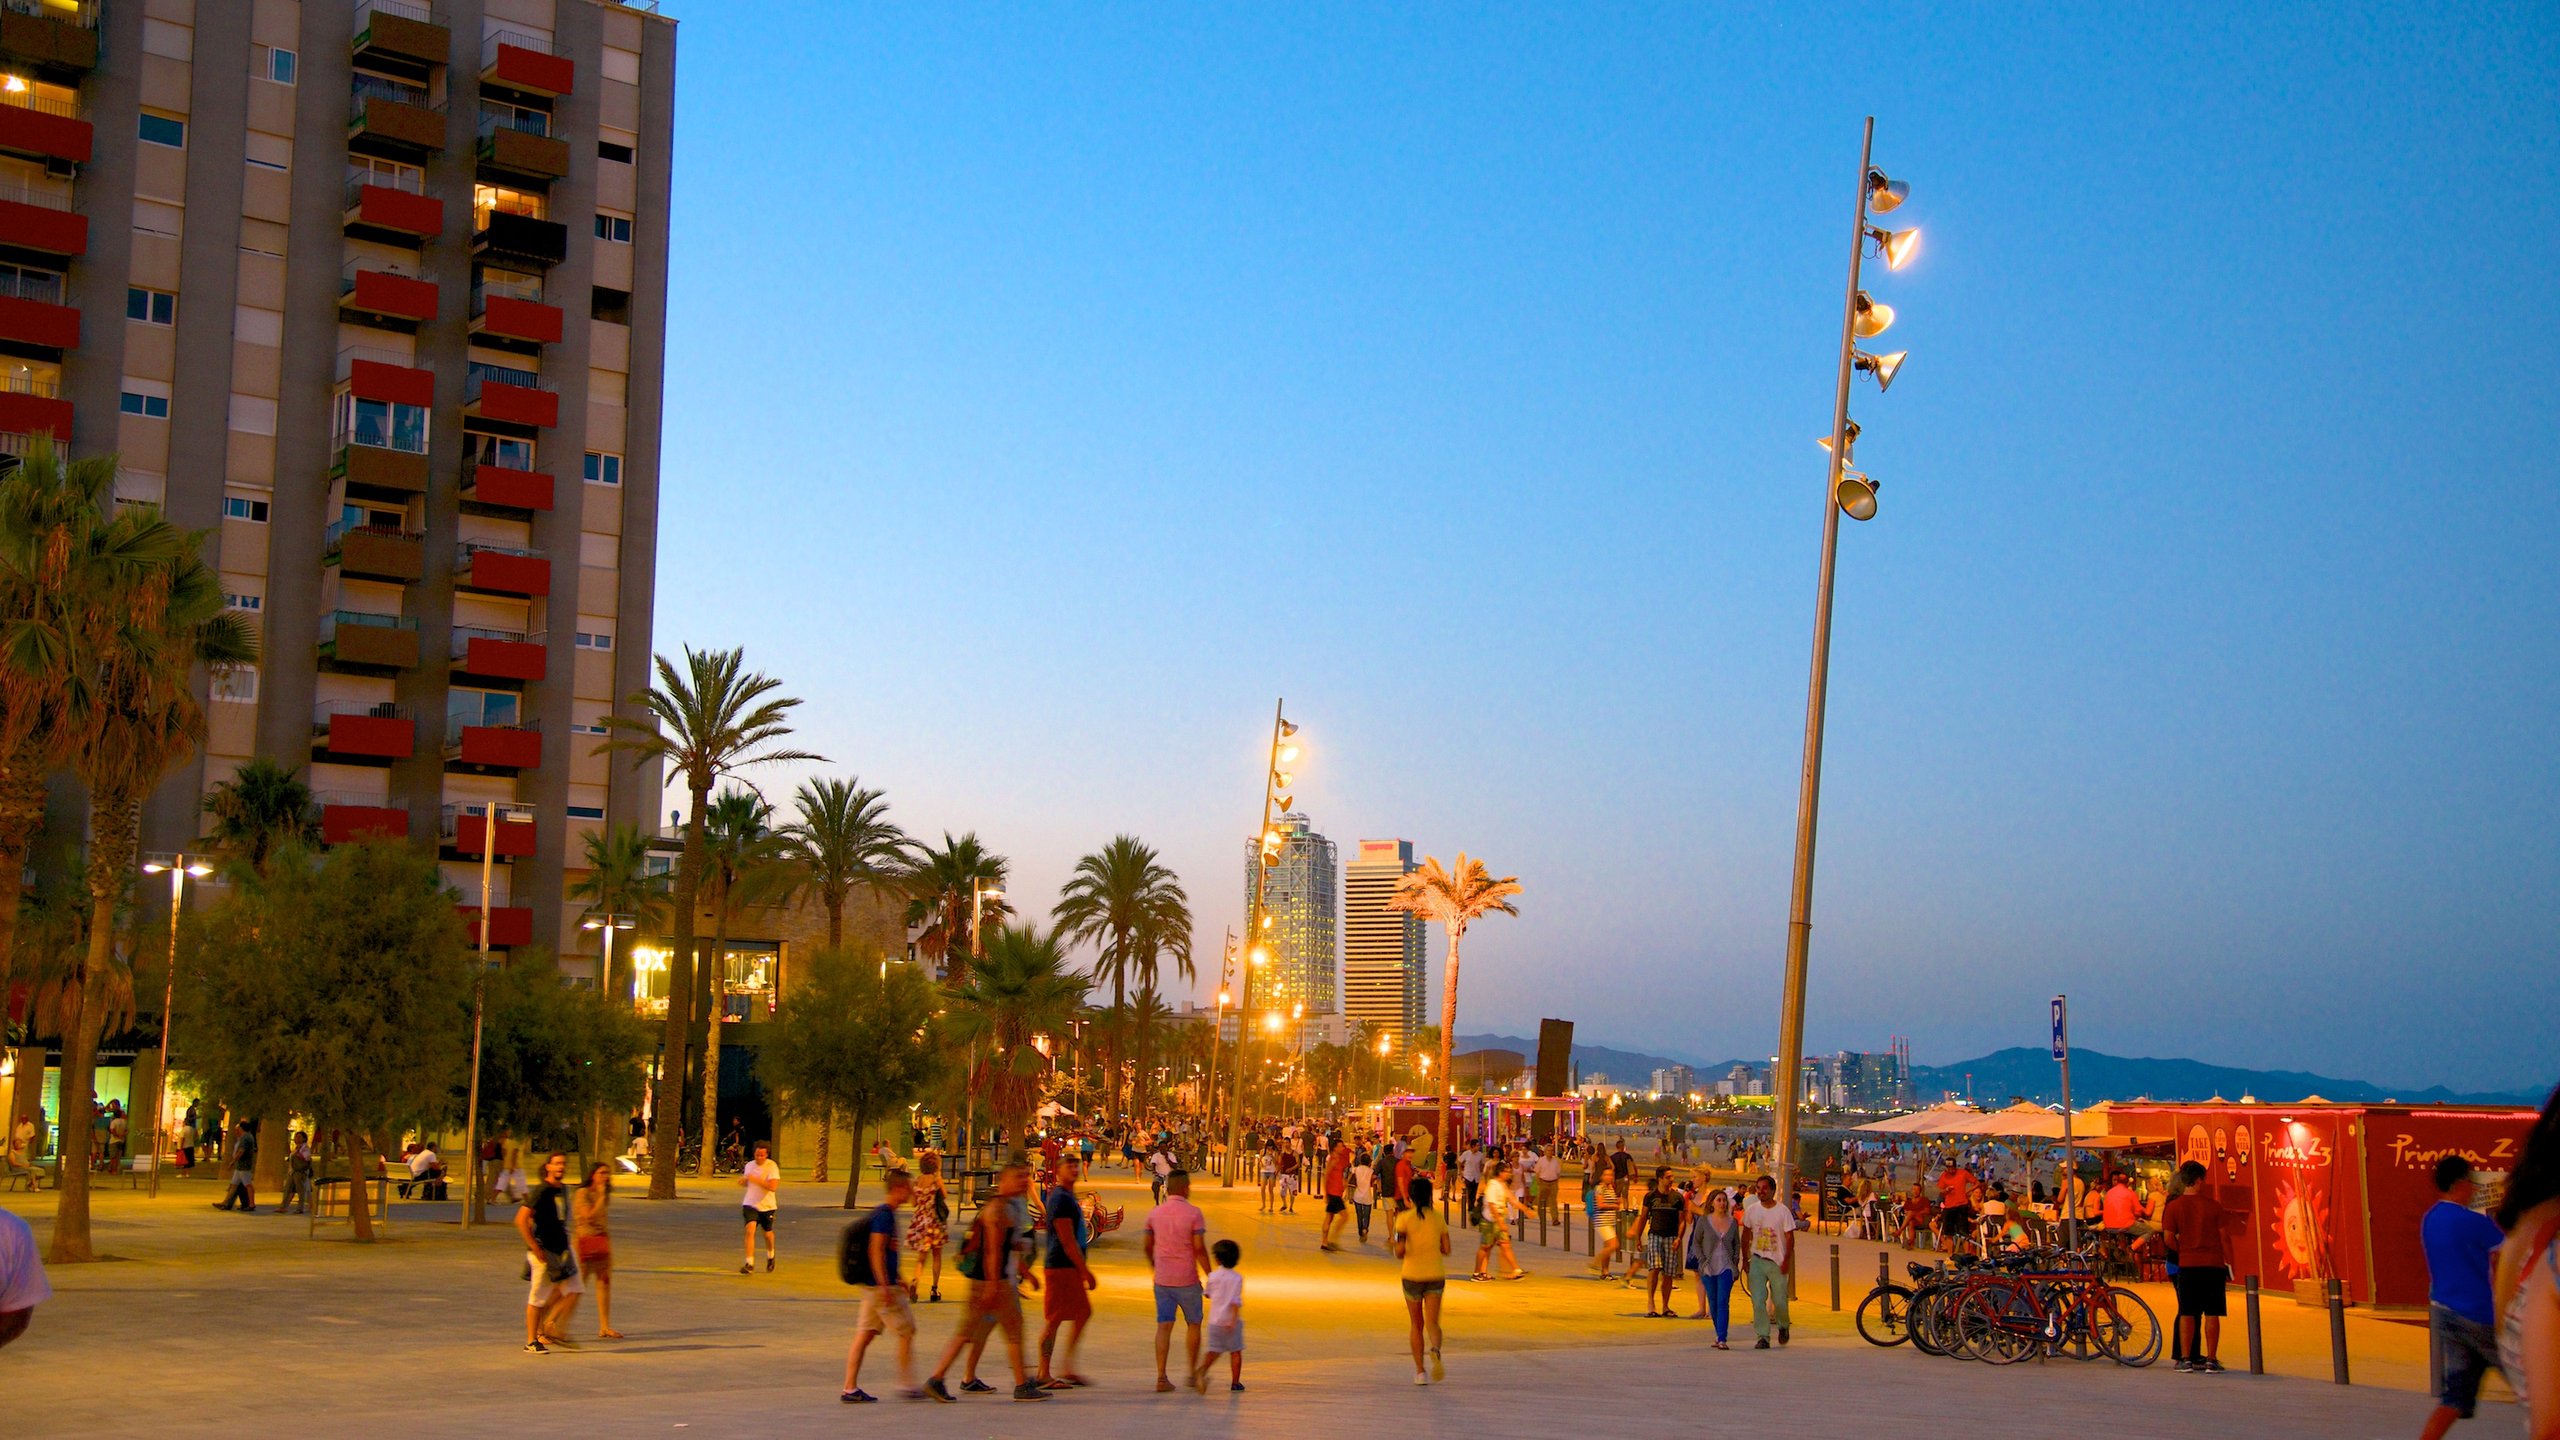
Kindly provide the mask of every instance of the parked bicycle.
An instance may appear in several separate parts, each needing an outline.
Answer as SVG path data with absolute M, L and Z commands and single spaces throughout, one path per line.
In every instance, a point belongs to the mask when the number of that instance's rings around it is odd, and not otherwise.
M 1855 1317 L 1859 1334 L 1871 1344 L 1888 1348 L 1908 1342 L 1923 1353 L 2001 1364 L 2055 1357 L 2085 1360 L 2101 1356 L 2132 1368 L 2155 1362 L 2163 1339 L 2155 1314 L 2137 1293 L 2107 1282 L 2094 1253 L 2043 1249 L 1978 1262 L 1962 1257 L 1945 1266 L 1909 1265 L 1910 1286 L 1881 1282 L 1862 1300 Z

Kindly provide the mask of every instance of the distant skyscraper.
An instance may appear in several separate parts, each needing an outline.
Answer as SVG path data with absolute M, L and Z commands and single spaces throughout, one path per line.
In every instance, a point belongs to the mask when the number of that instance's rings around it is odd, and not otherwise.
M 1252 982 L 1255 1009 L 1286 1013 L 1293 1004 L 1303 1004 L 1308 1017 L 1337 1013 L 1338 874 L 1335 845 L 1314 831 L 1306 816 L 1289 812 L 1272 822 L 1285 838 L 1278 864 L 1269 867 L 1264 911 L 1274 922 L 1262 935 L 1273 959 Z M 1252 890 L 1260 867 L 1258 838 L 1248 841 L 1246 857 L 1246 902 L 1250 914 Z
M 1344 1014 L 1355 1035 L 1366 1024 L 1394 1034 L 1400 1043 L 1424 1024 L 1426 952 L 1424 923 L 1418 916 L 1388 908 L 1398 880 L 1417 868 L 1411 842 L 1400 840 L 1363 840 L 1344 877 Z

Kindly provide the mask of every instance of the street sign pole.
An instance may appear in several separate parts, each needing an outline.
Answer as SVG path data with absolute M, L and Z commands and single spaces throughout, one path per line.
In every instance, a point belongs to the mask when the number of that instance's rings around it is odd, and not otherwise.
M 2067 996 L 2056 995 L 2051 1002 L 2052 1051 L 2059 1064 L 2062 1103 L 2064 1172 L 2060 1199 L 2064 1217 L 2065 1248 L 2076 1248 L 2079 1205 L 2074 1190 L 2076 1171 L 2071 1093 L 2067 1006 Z

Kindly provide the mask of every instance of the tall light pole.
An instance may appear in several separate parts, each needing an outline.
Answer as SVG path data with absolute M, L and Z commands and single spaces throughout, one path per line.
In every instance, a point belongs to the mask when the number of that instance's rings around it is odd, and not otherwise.
M 598 913 L 583 919 L 581 929 L 600 932 L 601 956 L 597 990 L 609 1006 L 610 1000 L 610 972 L 614 935 L 617 930 L 635 929 L 635 916 L 619 913 Z M 595 1113 L 589 1153 L 591 1157 L 603 1150 L 605 1118 L 603 1110 L 599 1108 Z
M 1285 839 L 1271 826 L 1275 802 L 1284 813 L 1290 806 L 1291 773 L 1281 767 L 1295 760 L 1299 747 L 1285 743 L 1299 728 L 1285 719 L 1285 697 L 1275 701 L 1274 719 L 1267 756 L 1262 820 L 1258 835 L 1258 859 L 1248 908 L 1245 961 L 1240 979 L 1239 1012 L 1239 1052 L 1230 1099 L 1226 1144 L 1227 1161 L 1220 1184 L 1232 1187 L 1240 1161 L 1237 1149 L 1247 1067 L 1243 1061 L 1250 1030 L 1254 969 L 1271 958 L 1265 934 L 1271 923 L 1266 908 L 1269 869 L 1278 863 Z
M 1892 269 L 1899 269 L 1916 247 L 1918 230 L 1884 231 L 1869 224 L 1870 208 L 1878 215 L 1899 207 L 1908 189 L 1872 166 L 1873 116 L 1865 121 L 1853 222 L 1853 240 L 1836 374 L 1834 423 L 1823 445 L 1829 454 L 1823 504 L 1824 519 L 1802 767 L 1779 1047 L 1772 1078 L 1776 1104 L 1772 1149 L 1780 1197 L 1791 1195 L 1795 1184 L 1798 1114 L 1802 1101 L 1803 1030 L 1836 549 L 1841 514 L 1863 521 L 1876 513 L 1876 483 L 1850 467 L 1858 429 L 1848 416 L 1852 376 L 1862 372 L 1873 376 L 1881 391 L 1890 387 L 1907 352 L 1877 355 L 1860 352 L 1856 341 L 1878 335 L 1893 322 L 1892 308 L 1874 302 L 1860 289 L 1861 265 L 1871 240 Z
M 973 961 L 983 958 L 982 925 L 985 902 L 990 898 L 1002 902 L 1005 892 L 1000 888 L 987 889 L 981 877 L 971 877 L 972 899 L 971 952 Z M 972 1082 L 967 1088 L 962 1145 L 962 1163 L 964 1170 L 969 1167 L 974 1157 L 974 1128 L 975 1088 Z M 974 1071 L 976 1042 L 973 1038 L 963 1080 L 974 1080 L 969 1072 Z
M 483 1196 L 477 1130 L 485 1014 L 485 979 L 489 964 L 492 893 L 495 849 L 500 824 L 531 822 L 533 808 L 491 802 L 482 806 L 483 834 L 477 950 L 473 992 L 473 1033 L 466 1119 L 466 1167 L 470 1188 L 462 1214 L 464 1229 L 483 1222 Z
M 1378 1057 L 1378 1083 L 1380 1088 L 1382 1103 L 1387 1094 L 1387 1063 L 1392 1047 L 1392 1032 L 1382 1031 L 1377 1038 L 1375 1052 Z
M 1305 1046 L 1304 1006 L 1301 1001 L 1292 1004 L 1292 1019 L 1296 1031 L 1292 1061 L 1293 1085 L 1305 1084 L 1301 1099 L 1301 1123 L 1309 1118 L 1312 1089 L 1311 1077 L 1306 1072 L 1304 1056 Z
M 156 874 L 165 871 L 171 876 L 170 931 L 167 974 L 157 1068 L 150 1117 L 152 1160 L 148 1194 L 157 1199 L 161 1166 L 160 1157 L 174 999 L 174 983 L 178 957 L 178 934 L 185 880 L 191 876 L 200 878 L 212 873 L 213 866 L 179 852 L 164 859 L 154 858 L 141 866 L 144 873 Z

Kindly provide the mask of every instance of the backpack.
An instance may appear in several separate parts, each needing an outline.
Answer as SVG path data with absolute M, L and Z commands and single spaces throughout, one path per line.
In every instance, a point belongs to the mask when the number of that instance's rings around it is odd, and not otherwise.
M 869 1250 L 869 1241 L 880 1213 L 881 1206 L 863 1219 L 848 1223 L 840 1239 L 838 1258 L 839 1277 L 846 1285 L 868 1287 L 879 1283 L 872 1271 Z
M 983 1225 L 973 1222 L 964 1236 L 956 1264 L 956 1269 L 965 1279 L 978 1280 L 985 1278 L 982 1248 Z

